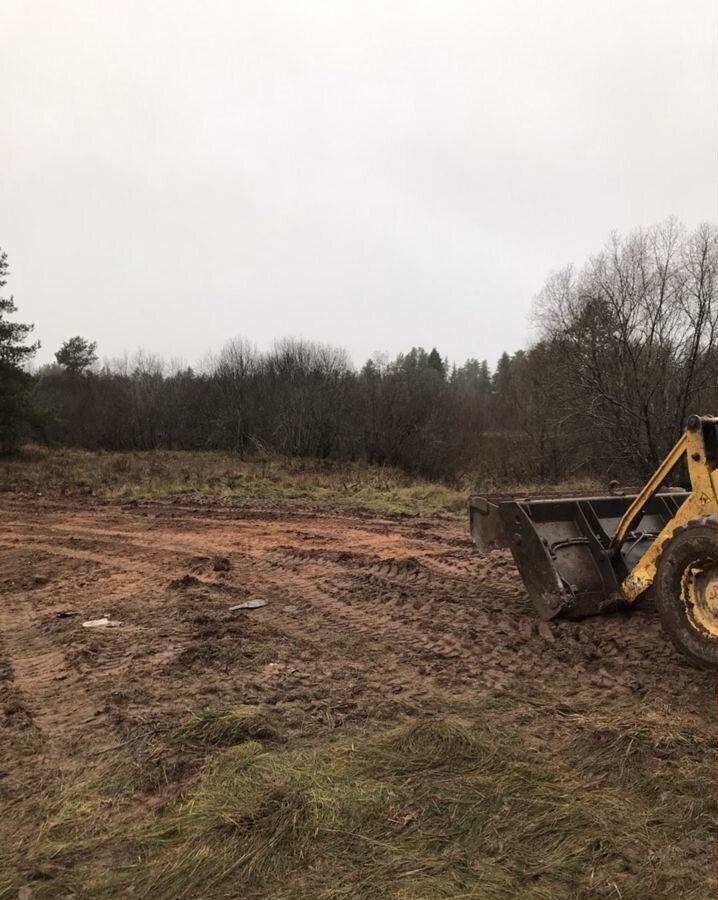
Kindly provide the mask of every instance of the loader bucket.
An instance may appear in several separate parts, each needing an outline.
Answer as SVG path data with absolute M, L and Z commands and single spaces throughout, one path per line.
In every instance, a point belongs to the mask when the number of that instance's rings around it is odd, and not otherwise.
M 609 496 L 551 499 L 521 499 L 499 502 L 498 512 L 508 544 L 532 602 L 543 619 L 549 620 L 558 616 L 577 618 L 598 614 L 625 604 L 620 588 L 622 582 L 663 528 L 673 517 L 689 494 L 680 490 L 655 495 L 645 506 L 642 517 L 617 555 L 610 551 L 609 546 L 621 518 L 635 496 Z
M 496 548 L 508 546 L 508 542 L 499 513 L 499 501 L 509 499 L 508 495 L 500 496 L 473 495 L 468 499 L 469 525 L 472 540 L 479 550 L 483 552 Z
M 518 501 L 516 494 L 506 493 L 493 493 L 489 494 L 473 494 L 468 499 L 469 527 L 472 541 L 481 552 L 487 552 L 494 549 L 511 547 L 509 536 L 505 531 L 500 512 L 500 506 L 504 501 Z M 532 499 L 566 499 L 566 494 L 542 493 Z

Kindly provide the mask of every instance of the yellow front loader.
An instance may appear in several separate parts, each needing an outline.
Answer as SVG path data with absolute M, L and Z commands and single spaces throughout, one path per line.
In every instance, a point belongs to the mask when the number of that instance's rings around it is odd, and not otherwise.
M 679 649 L 698 666 L 718 668 L 718 417 L 691 415 L 684 434 L 648 482 L 635 496 L 616 496 L 503 500 L 494 505 L 485 499 L 473 498 L 470 507 L 472 533 L 477 544 L 508 545 L 534 605 L 543 619 L 561 616 L 575 618 L 600 613 L 634 602 L 650 591 L 654 594 L 665 630 Z M 691 490 L 664 489 L 668 477 L 684 462 Z

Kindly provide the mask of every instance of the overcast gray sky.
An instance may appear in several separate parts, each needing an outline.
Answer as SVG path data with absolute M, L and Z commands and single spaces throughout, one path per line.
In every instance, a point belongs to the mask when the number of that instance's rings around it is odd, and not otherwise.
M 43 347 L 37 361 L 48 361 L 63 339 L 78 333 L 98 341 L 103 357 L 142 347 L 192 363 L 239 334 L 267 348 L 275 337 L 296 336 L 344 346 L 359 364 L 376 349 L 394 354 L 415 345 L 434 346 L 456 361 L 471 356 L 490 359 L 520 347 L 530 335 L 526 312 L 548 272 L 598 250 L 612 227 L 625 231 L 675 215 L 691 226 L 718 217 L 718 45 L 716 0 L 431 0 L 292 0 L 111 0 L 4 0 L 0 14 L 0 246 L 10 254 L 12 288 L 23 321 L 34 321 Z

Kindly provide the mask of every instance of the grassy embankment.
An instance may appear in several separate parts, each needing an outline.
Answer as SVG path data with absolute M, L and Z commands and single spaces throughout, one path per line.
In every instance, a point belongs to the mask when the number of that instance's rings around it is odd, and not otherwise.
M 241 458 L 225 452 L 154 451 L 144 452 L 91 452 L 79 450 L 30 447 L 17 459 L 0 461 L 0 490 L 56 496 L 93 496 L 99 499 L 146 500 L 178 496 L 198 496 L 293 500 L 314 503 L 326 502 L 351 509 L 387 514 L 465 516 L 467 494 L 473 490 L 494 489 L 496 485 L 479 483 L 468 475 L 452 486 L 414 478 L 396 469 L 357 463 L 278 458 Z M 518 484 L 500 486 L 502 491 L 514 490 L 523 494 L 538 490 L 595 490 L 595 485 L 588 481 L 575 481 L 562 486 Z

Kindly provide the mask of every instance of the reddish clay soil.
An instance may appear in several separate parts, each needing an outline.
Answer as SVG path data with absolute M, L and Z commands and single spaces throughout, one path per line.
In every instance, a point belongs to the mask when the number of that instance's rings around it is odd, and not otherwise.
M 539 625 L 507 551 L 477 554 L 463 524 L 432 519 L 386 518 L 272 502 L 220 501 L 112 505 L 64 504 L 5 496 L 0 513 L 0 710 L 6 728 L 32 735 L 43 765 L 76 767 L 126 744 L 129 728 L 209 707 L 224 708 L 238 704 L 291 705 L 304 717 L 303 733 L 333 732 L 440 711 L 485 694 L 515 693 L 549 704 L 554 698 L 605 714 L 642 717 L 649 708 L 693 722 L 698 733 L 712 727 L 713 675 L 694 669 L 668 644 L 652 606 L 576 623 Z M 23 760 L 8 758 L 8 743 L 0 759 L 0 791 L 22 781 Z M 107 613 L 122 626 L 93 632 L 81 623 Z M 266 601 L 264 608 L 231 612 L 230 607 L 249 599 Z
M 0 541 L 0 672 L 5 698 L 46 737 L 76 734 L 95 748 L 112 740 L 112 709 L 156 715 L 215 704 L 300 702 L 318 724 L 339 727 L 352 721 L 383 720 L 440 708 L 462 696 L 509 688 L 531 692 L 538 683 L 554 686 L 556 694 L 592 696 L 599 707 L 629 706 L 639 713 L 649 694 L 685 713 L 687 708 L 699 714 L 712 689 L 712 675 L 695 670 L 668 644 L 652 607 L 573 623 L 539 625 L 507 551 L 479 556 L 461 525 L 433 520 L 370 517 L 269 502 L 154 503 L 143 506 L 65 506 L 19 500 L 4 503 Z M 100 633 L 81 628 L 82 622 L 107 613 L 123 625 Z M 231 612 L 230 607 L 250 598 L 267 601 L 262 609 Z

